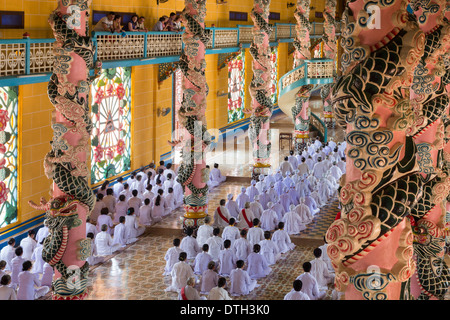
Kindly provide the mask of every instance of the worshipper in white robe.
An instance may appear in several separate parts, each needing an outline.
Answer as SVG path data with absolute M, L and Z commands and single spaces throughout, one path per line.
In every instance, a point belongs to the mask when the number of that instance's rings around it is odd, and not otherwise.
M 234 218 L 230 218 L 229 223 L 229 225 L 223 229 L 222 234 L 221 236 L 223 240 L 230 240 L 231 242 L 232 247 L 233 245 L 235 240 L 239 239 L 240 235 L 240 233 L 239 229 L 236 225 L 236 221 Z
M 205 243 L 202 247 L 202 251 L 196 255 L 196 256 L 193 262 L 194 266 L 194 274 L 198 275 L 202 275 L 205 270 L 207 270 L 209 262 L 213 261 L 212 256 L 208 253 L 209 249 L 209 245 Z
M 293 243 L 292 242 L 290 237 L 288 233 L 284 228 L 284 222 L 280 221 L 278 224 L 278 229 L 273 233 L 272 237 L 272 241 L 275 243 L 281 254 L 286 253 L 295 248 L 295 244 Z
M 241 192 L 236 198 L 236 202 L 238 206 L 240 212 L 243 208 L 244 208 L 246 203 L 249 202 L 250 202 L 250 197 L 247 195 L 246 190 L 248 190 L 244 187 L 241 187 Z
M 180 248 L 182 251 L 187 253 L 187 260 L 190 261 L 195 259 L 198 254 L 202 252 L 201 248 L 198 244 L 197 240 L 194 238 L 193 234 L 194 230 L 190 227 L 188 227 L 185 232 L 186 236 L 182 239 L 180 244 Z
M 250 228 L 253 226 L 253 220 L 255 217 L 253 213 L 250 208 L 250 202 L 246 202 L 244 207 L 240 212 L 238 217 L 238 221 L 237 226 L 239 229 Z
M 337 165 L 343 174 L 347 173 L 346 172 L 346 161 L 344 157 L 342 157 L 340 161 L 337 162 Z
M 287 156 L 286 158 L 285 156 L 284 161 L 281 162 L 279 166 L 279 170 L 280 170 L 284 178 L 285 177 L 286 177 L 287 172 L 293 172 L 294 170 L 294 168 L 290 162 L 289 161 Z
M 53 279 L 54 271 L 53 267 L 50 264 L 46 263 L 44 264 L 43 273 L 41 279 L 41 286 L 46 286 L 50 288 L 51 288 Z
M 29 230 L 28 233 L 27 237 L 21 240 L 20 245 L 22 247 L 23 251 L 23 259 L 27 260 L 31 260 L 31 257 L 33 252 L 37 245 L 37 240 L 36 242 L 35 237 L 36 233 L 34 229 L 33 230 Z
M 23 263 L 23 268 L 18 277 L 19 285 L 17 292 L 17 300 L 33 300 L 38 299 L 46 294 L 49 290 L 49 288 L 45 286 L 41 286 L 41 282 L 39 278 L 38 274 L 31 273 L 32 265 L 32 261 L 27 261 Z
M 10 272 L 11 278 L 11 286 L 15 287 L 16 289 L 19 283 L 18 278 L 18 276 L 22 270 L 22 266 L 25 261 L 28 261 L 22 257 L 23 253 L 23 248 L 19 246 L 15 249 L 15 256 L 11 261 L 11 274 Z
M 254 201 L 250 203 L 250 209 L 256 218 L 260 219 L 261 216 L 264 210 L 260 202 L 259 201 L 259 195 L 255 196 L 255 197 Z
M 249 254 L 247 261 L 247 272 L 251 279 L 258 279 L 266 277 L 273 269 L 269 267 L 269 263 L 267 260 L 265 255 L 261 253 L 261 247 L 258 243 L 253 246 L 253 252 Z
M 302 231 L 306 229 L 306 228 L 299 214 L 297 213 L 295 205 L 291 204 L 289 208 L 289 211 L 285 213 L 282 222 L 286 223 L 285 224 L 285 231 L 290 235 L 294 234 L 298 234 Z
M 310 272 L 312 276 L 316 279 L 319 290 L 328 290 L 328 284 L 334 283 L 334 276 L 328 272 L 328 267 L 325 261 L 321 259 L 322 254 L 322 250 L 320 248 L 316 248 L 313 252 L 315 258 L 311 262 L 311 268 Z
M 234 252 L 237 259 L 246 261 L 247 257 L 251 253 L 252 249 L 252 248 L 249 242 L 246 237 L 247 235 L 247 231 L 248 230 L 244 229 L 240 231 L 240 238 L 234 241 L 233 245 L 232 243 L 232 248 Z
M 247 295 L 251 292 L 257 287 L 259 286 L 256 279 L 251 279 L 247 271 L 243 269 L 245 263 L 244 260 L 238 260 L 236 263 L 236 269 L 232 270 L 230 274 L 230 294 L 233 296 Z
M 216 187 L 222 183 L 226 181 L 226 176 L 223 176 L 220 171 L 219 166 L 216 162 L 210 172 L 210 178 L 209 180 L 211 188 L 215 188 Z
M 101 231 L 96 235 L 95 239 L 95 243 L 97 250 L 97 255 L 100 256 L 107 256 L 112 254 L 119 249 L 119 245 L 115 244 L 113 244 L 113 240 L 111 236 L 107 231 L 108 229 L 107 225 L 103 224 L 101 228 Z
M 148 198 L 150 201 L 151 203 L 156 194 L 151 190 L 153 190 L 153 186 L 151 184 L 147 184 L 149 185 L 146 185 L 145 192 L 142 194 L 141 199 L 143 201 Z
M 273 203 L 269 201 L 268 205 L 268 209 L 263 212 L 260 219 L 261 224 L 261 228 L 265 231 L 269 231 L 274 230 L 278 222 L 278 218 L 276 213 L 273 209 L 272 211 Z
M 323 201 L 319 194 L 317 190 L 316 190 L 312 192 L 311 193 L 310 195 L 313 200 L 314 198 L 314 200 L 317 205 L 317 206 L 319 209 L 325 205 L 326 205 L 326 202 Z
M 166 209 L 164 199 L 162 195 L 158 194 L 153 200 L 151 204 L 151 219 L 153 224 L 157 223 L 157 222 L 161 221 L 166 212 Z
M 205 242 L 209 247 L 208 253 L 210 254 L 214 262 L 218 262 L 220 252 L 223 248 L 223 243 L 224 241 L 220 235 L 220 228 L 217 227 L 213 229 L 213 234 Z
M 266 185 L 266 186 L 270 186 L 272 184 L 276 182 L 275 177 L 274 177 L 271 169 L 269 169 L 268 174 L 264 177 L 264 181 Z
M 107 180 L 105 180 L 97 191 L 98 194 L 103 194 L 101 195 L 106 196 L 106 191 L 109 186 L 109 181 Z
M 289 189 L 289 194 L 291 199 L 291 203 L 294 203 L 292 204 L 297 205 L 299 202 L 299 196 L 298 192 L 293 184 Z
M 36 234 L 35 239 L 37 243 L 41 243 L 49 234 L 49 228 L 45 224 L 40 228 L 39 229 Z
M 301 291 L 302 289 L 302 281 L 297 279 L 293 281 L 293 289 L 288 293 L 284 296 L 283 300 L 310 300 L 310 299 L 308 295 Z
M 288 157 L 288 160 L 291 164 L 294 170 L 295 169 L 296 169 L 298 165 L 298 162 L 293 150 L 290 150 L 290 153 Z
M 109 211 L 107 207 L 106 207 L 101 210 L 101 213 L 97 220 L 97 230 L 98 232 L 102 231 L 100 230 L 103 225 L 106 225 L 107 227 L 107 231 L 111 236 L 113 233 L 112 229 L 114 226 L 111 216 L 109 215 Z
M 311 213 L 313 216 L 321 211 L 317 204 L 315 200 L 311 195 L 311 191 L 307 190 L 304 197 L 303 196 L 304 202 L 308 207 L 309 208 Z
M 121 216 L 126 216 L 126 214 L 128 210 L 128 204 L 126 200 L 126 196 L 123 194 L 119 196 L 118 201 L 115 208 L 116 210 L 113 221 L 115 223 L 119 223 L 119 220 Z
M 165 254 L 164 259 L 166 262 L 163 275 L 165 276 L 167 275 L 171 275 L 171 274 L 174 264 L 178 262 L 179 260 L 180 253 L 183 252 L 180 248 L 180 242 L 181 242 L 179 238 L 175 238 L 173 241 L 173 246 L 168 249 Z
M 210 216 L 206 216 L 204 220 L 204 223 L 198 227 L 196 239 L 200 247 L 207 242 L 207 241 L 213 234 L 214 227 L 210 225 L 211 220 Z
M 145 231 L 145 227 L 139 225 L 139 221 L 135 214 L 134 210 L 132 207 L 128 209 L 127 214 L 125 217 L 125 236 L 127 240 L 127 244 L 133 243 L 137 241 L 139 236 L 141 236 Z
M 206 298 L 200 296 L 198 290 L 194 287 L 196 282 L 194 277 L 190 277 L 186 282 L 186 286 L 182 287 L 179 291 L 178 294 L 178 300 L 206 300 Z
M 276 263 L 281 256 L 281 253 L 276 243 L 271 240 L 271 232 L 269 231 L 265 231 L 264 234 L 265 239 L 263 240 L 259 243 L 260 247 L 260 254 L 264 256 L 268 264 L 268 265 L 272 265 Z
M 125 195 L 125 201 L 128 202 L 128 201 L 132 196 L 132 192 L 130 188 L 128 183 L 126 183 L 124 184 L 124 188 L 121 192 L 119 196 L 120 198 L 120 195 Z
M 175 181 L 173 187 L 175 200 L 176 206 L 175 208 L 178 208 L 182 206 L 184 199 L 184 194 L 182 185 L 179 182 Z
M 132 196 L 128 201 L 128 208 L 134 208 L 134 211 L 137 216 L 139 215 L 139 210 L 142 205 L 142 200 L 139 196 L 138 190 L 134 189 L 132 192 Z
M 289 207 L 292 203 L 291 197 L 289 193 L 290 188 L 284 187 L 283 191 L 280 196 L 280 203 L 283 207 L 284 209 L 284 213 L 288 212 L 289 211 Z
M 8 274 L 4 274 L 0 279 L 0 300 L 17 300 L 17 296 L 16 291 L 11 285 L 11 276 Z
M 319 156 L 317 162 L 314 166 L 312 173 L 317 179 L 323 178 L 328 169 L 327 163 L 322 161 L 322 158 L 320 157 Z
M 219 277 L 217 286 L 213 288 L 210 290 L 208 295 L 207 300 L 232 300 L 228 293 L 224 288 L 226 284 L 226 278 L 222 277 Z
M 43 267 L 45 263 L 42 256 L 43 247 L 43 243 L 41 242 L 42 243 L 38 243 L 31 257 L 31 260 L 34 261 L 33 266 L 31 272 L 34 273 L 42 274 L 43 270 Z
M 154 179 L 155 187 L 157 191 L 160 187 L 161 188 L 163 189 L 163 185 L 166 180 L 166 177 L 164 175 L 164 169 L 159 169 L 158 168 L 157 173 Z
M 279 168 L 274 174 L 274 178 L 277 183 L 277 181 L 281 181 L 283 180 L 283 176 L 281 171 Z
M 317 284 L 317 280 L 312 276 L 310 272 L 312 267 L 310 262 L 304 262 L 303 267 L 304 273 L 303 273 L 297 277 L 297 279 L 302 281 L 303 285 L 302 287 L 302 291 L 306 294 L 307 294 L 311 301 L 312 300 L 321 300 L 325 297 L 326 293 L 326 291 L 320 291 L 318 286 Z
M 286 187 L 282 179 L 277 181 L 276 181 L 274 185 L 274 188 L 278 195 L 281 196 L 281 194 L 282 194 L 285 187 Z
M 308 157 L 305 162 L 308 166 L 309 172 L 312 172 L 313 168 L 315 164 L 315 161 L 311 158 L 313 157 L 309 156 Z
M 214 261 L 210 261 L 207 266 L 207 268 L 202 274 L 200 288 L 200 293 L 203 294 L 209 294 L 210 290 L 218 285 L 218 282 L 219 276 L 216 270 L 216 265 Z
M 253 226 L 249 229 L 248 230 L 247 235 L 247 239 L 249 242 L 252 248 L 255 244 L 259 244 L 261 242 L 260 241 L 264 240 L 264 230 L 260 228 L 260 223 L 259 219 L 255 218 L 254 220 L 253 218 Z
M 221 199 L 219 204 L 220 204 L 218 208 L 215 211 L 213 217 L 213 226 L 218 227 L 225 227 L 229 225 L 229 221 L 231 217 L 231 216 L 228 211 L 229 210 L 225 207 L 226 201 L 225 203 L 225 199 Z
M 89 215 L 86 219 L 86 236 L 89 233 L 93 233 L 95 237 L 98 232 L 96 225 L 93 225 L 90 220 L 90 219 Z
M 169 188 L 173 188 L 174 183 L 172 174 L 170 172 L 166 177 L 166 179 L 163 184 L 164 192 L 165 193 L 167 193 Z
M 300 217 L 303 224 L 306 225 L 312 222 L 313 218 L 313 217 L 309 208 L 305 203 L 304 201 L 305 201 L 303 197 L 302 199 L 301 197 L 300 202 L 295 208 L 296 211 L 299 216 Z
M 327 249 L 328 245 L 326 242 L 321 246 L 319 247 L 322 251 L 321 259 L 327 264 L 328 270 L 331 275 L 333 275 L 335 272 L 330 258 L 329 257 L 327 253 Z M 325 241 L 325 236 L 324 239 Z
M 225 206 L 227 209 L 231 217 L 237 218 L 239 214 L 239 207 L 236 201 L 234 200 L 233 199 L 233 194 L 228 194 L 227 197 L 228 200 Z
M 331 193 L 332 195 L 331 189 L 325 178 L 320 178 L 317 184 L 318 193 L 322 200 L 322 202 L 328 203 L 328 202 L 331 197 Z
M 256 181 L 255 180 L 251 180 L 251 185 L 246 189 L 246 193 L 249 197 L 249 202 L 253 202 L 256 195 L 259 195 L 259 191 L 258 190 L 255 186 L 256 185 Z
M 297 167 L 297 169 L 299 173 L 300 176 L 307 175 L 309 174 L 309 168 L 306 162 L 306 158 L 302 156 L 301 161 Z
M 278 203 L 279 201 L 279 197 L 278 193 L 275 189 L 274 187 L 274 183 L 272 183 L 268 189 L 269 201 L 273 202 L 274 203 Z
M 96 223 L 101 211 L 101 209 L 106 207 L 106 205 L 103 201 L 103 194 L 99 193 L 97 193 L 96 202 L 90 216 L 92 223 Z
M 264 177 L 265 179 L 264 174 L 263 176 L 262 174 L 258 176 L 258 180 L 255 185 L 255 186 L 257 189 L 260 195 L 263 191 L 264 187 L 266 187 L 266 183 L 264 181 Z
M 134 183 L 136 180 L 136 173 L 134 172 L 132 172 L 129 177 L 126 181 L 126 182 L 128 185 L 130 189 L 130 193 L 133 189 L 131 188 Z
M 148 198 L 147 197 L 144 201 L 143 205 L 139 208 L 139 224 L 145 226 L 149 226 L 152 224 L 151 215 L 151 210 L 152 208 L 150 204 L 150 199 Z
M 290 188 L 291 187 L 294 185 L 294 180 L 293 182 L 292 176 L 291 178 L 293 172 L 291 172 L 287 171 L 285 176 L 283 180 L 283 182 L 285 186 Z
M 124 188 L 123 177 L 119 177 L 115 183 L 114 182 L 113 189 L 113 193 L 116 199 L 117 198 L 118 198 L 120 194 L 123 190 Z
M 270 201 L 270 197 L 268 193 L 268 188 L 266 187 L 265 186 L 259 196 L 259 201 L 265 211 L 267 208 L 267 206 Z
M 106 196 L 104 196 L 103 201 L 111 214 L 115 213 L 116 199 L 116 198 L 114 195 L 113 190 L 112 188 L 108 188 L 106 191 Z
M 126 217 L 122 215 L 119 219 L 119 222 L 114 228 L 113 245 L 117 245 L 120 247 L 126 247 L 127 243 L 127 240 L 125 236 L 125 225 Z
M 185 287 L 189 278 L 194 277 L 194 273 L 192 267 L 186 262 L 187 256 L 187 252 L 181 252 L 179 255 L 178 262 L 174 264 L 171 273 L 172 280 L 171 281 L 171 285 L 164 291 L 173 292 L 180 292 L 181 288 Z
M 229 276 L 232 270 L 236 268 L 236 265 L 237 259 L 233 250 L 231 247 L 231 241 L 226 239 L 223 243 L 224 247 L 225 248 L 221 250 L 219 254 L 219 275 L 224 276 Z
M 99 256 L 97 250 L 97 248 L 95 242 L 95 235 L 91 232 L 90 231 L 87 235 L 87 239 L 89 239 L 91 243 L 91 249 L 89 257 L 85 260 L 89 263 L 90 266 L 98 265 L 96 264 L 102 263 L 106 260 L 104 256 Z M 47 263 L 45 263 L 43 269 L 43 275 L 41 280 L 43 285 L 51 287 L 52 283 L 52 279 L 46 279 L 46 277 L 50 277 L 48 273 L 50 270 L 48 270 L 47 265 L 50 266 L 51 270 L 51 275 L 53 276 L 53 268 Z
M 16 242 L 14 238 L 10 238 L 8 241 L 6 246 L 4 246 L 0 252 L 0 260 L 2 260 L 6 261 L 6 265 L 5 270 L 7 271 L 11 271 L 11 263 L 12 259 L 16 256 L 15 253 L 15 244 Z
M 175 196 L 173 192 L 173 188 L 171 187 L 169 187 L 167 191 L 167 193 L 164 198 L 164 200 L 167 205 L 169 213 L 178 208 L 176 201 Z
M 283 205 L 279 202 L 274 202 L 272 209 L 276 213 L 277 217 L 277 220 L 280 221 L 284 215 L 285 213 L 285 211 Z

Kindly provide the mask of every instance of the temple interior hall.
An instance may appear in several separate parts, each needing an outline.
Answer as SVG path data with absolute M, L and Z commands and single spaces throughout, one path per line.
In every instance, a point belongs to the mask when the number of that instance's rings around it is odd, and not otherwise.
M 237 222 L 235 242 L 255 228 L 253 217 L 270 237 L 249 246 L 244 259 L 237 248 L 232 273 L 221 275 L 222 261 L 214 257 L 215 295 L 227 293 L 231 300 L 450 300 L 447 291 L 450 282 L 447 248 L 450 181 L 447 177 L 450 73 L 449 6 L 442 0 L 431 0 L 424 9 L 407 1 L 283 0 L 76 0 L 0 0 L 0 280 L 0 300 L 211 300 L 213 289 L 203 290 L 209 263 L 197 271 L 196 258 L 172 253 L 170 266 L 167 260 L 175 239 L 186 239 L 192 230 L 199 256 L 204 252 L 198 231 L 207 225 L 218 230 L 221 238 L 232 218 Z M 263 256 L 265 268 L 238 289 L 233 271 L 250 273 L 250 255 Z M 188 277 L 172 270 L 190 263 Z M 286 251 L 273 238 L 285 233 Z

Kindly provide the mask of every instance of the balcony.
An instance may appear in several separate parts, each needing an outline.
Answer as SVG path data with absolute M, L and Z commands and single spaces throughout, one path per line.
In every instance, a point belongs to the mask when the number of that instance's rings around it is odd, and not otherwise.
M 103 68 L 109 68 L 119 66 L 130 66 L 178 61 L 183 48 L 182 37 L 182 32 L 132 32 L 121 34 L 115 34 L 104 32 L 92 32 L 92 40 L 96 48 L 95 59 L 103 62 Z M 5 39 L 0 41 L 0 86 L 7 85 L 16 85 L 48 81 L 50 75 L 53 69 L 53 45 L 54 39 Z M 206 28 L 211 30 L 211 39 L 207 46 L 206 54 L 214 54 L 238 51 L 239 47 L 248 48 L 253 40 L 252 25 L 239 25 L 234 28 Z M 296 34 L 296 24 L 276 23 L 270 38 L 270 46 L 276 46 L 280 42 L 292 42 Z M 323 31 L 323 23 L 312 23 L 311 38 L 321 38 Z

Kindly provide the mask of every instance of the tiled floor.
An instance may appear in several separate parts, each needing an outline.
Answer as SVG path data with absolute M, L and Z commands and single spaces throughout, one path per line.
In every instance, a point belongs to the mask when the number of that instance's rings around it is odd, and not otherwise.
M 164 256 L 168 248 L 172 246 L 173 237 L 183 237 L 180 218 L 183 214 L 183 209 L 177 209 L 157 224 L 147 229 L 146 233 L 135 243 L 109 258 L 105 263 L 91 267 L 89 278 L 89 293 L 88 300 L 173 300 L 178 298 L 177 294 L 163 291 L 171 282 L 170 277 L 162 277 L 163 271 L 165 265 Z M 273 271 L 265 278 L 258 281 L 260 286 L 247 296 L 233 298 L 237 300 L 281 300 L 287 292 L 291 290 L 293 280 L 302 272 L 302 263 L 313 259 L 312 251 L 316 247 L 323 244 L 323 238 L 329 226 L 332 222 L 338 210 L 336 199 L 321 210 L 302 233 L 291 237 L 293 242 L 297 245 L 295 249 L 285 255 L 272 267 Z M 227 181 L 220 186 L 210 191 L 208 196 L 210 215 L 219 204 L 220 199 L 226 199 L 227 194 L 231 193 L 237 196 L 242 186 L 248 186 L 250 182 L 251 164 L 247 156 L 247 162 L 240 165 L 224 163 L 220 165 L 223 174 L 227 175 Z M 279 115 L 272 120 L 274 126 L 282 132 L 292 131 L 293 127 L 292 121 L 284 115 Z M 280 150 L 278 145 L 273 147 L 272 158 L 272 167 L 277 168 L 280 160 L 288 152 L 287 148 Z M 219 157 L 226 158 L 236 157 L 236 150 L 225 150 L 222 156 L 218 153 L 208 158 L 209 163 L 215 163 Z M 51 299 L 49 294 L 42 299 Z M 248 140 L 245 136 L 243 140 L 247 144 Z

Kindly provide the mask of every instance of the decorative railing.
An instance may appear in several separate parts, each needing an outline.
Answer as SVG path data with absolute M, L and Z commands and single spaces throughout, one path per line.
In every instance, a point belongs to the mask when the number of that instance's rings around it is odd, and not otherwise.
M 126 60 L 139 60 L 163 57 L 176 57 L 181 54 L 183 45 L 182 40 L 182 32 L 132 32 L 120 33 L 93 32 L 93 41 L 96 47 L 95 58 L 99 60 L 108 62 Z M 53 64 L 53 45 L 54 39 L 5 39 L 0 41 L 0 77 L 22 76 L 48 74 L 52 72 Z M 207 45 L 207 54 L 214 53 L 213 49 L 234 48 L 242 45 L 247 46 L 253 41 L 253 25 L 239 25 L 234 28 L 209 28 L 212 37 Z M 287 41 L 294 41 L 296 24 L 276 23 L 270 38 L 270 42 Z M 311 34 L 320 37 L 323 31 L 323 23 L 313 23 Z
M 279 97 L 280 97 L 287 92 L 300 86 L 310 84 L 318 84 L 327 83 L 333 78 L 333 74 L 335 62 L 330 59 L 313 59 L 309 60 L 305 60 L 301 65 L 294 69 L 290 71 L 280 78 L 279 83 Z
M 327 138 L 328 132 L 327 126 L 325 124 L 316 114 L 312 113 L 311 112 L 310 120 L 310 124 L 313 128 L 314 129 L 318 131 L 319 135 L 321 135 L 323 139 L 323 142 L 327 142 Z

